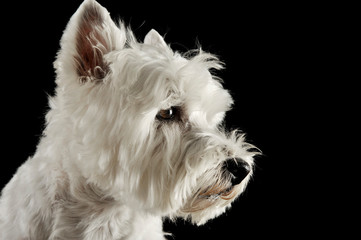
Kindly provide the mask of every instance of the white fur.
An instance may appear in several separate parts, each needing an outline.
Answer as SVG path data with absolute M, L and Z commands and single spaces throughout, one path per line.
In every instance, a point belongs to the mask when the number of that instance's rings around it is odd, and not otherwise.
M 222 65 L 215 56 L 198 50 L 183 55 L 172 51 L 156 31 L 151 29 L 143 43 L 137 42 L 131 32 L 119 22 L 119 27 L 114 24 L 106 10 L 93 0 L 85 0 L 70 20 L 61 40 L 61 47 L 54 65 L 57 73 L 56 96 L 49 99 L 50 110 L 46 116 L 46 128 L 34 156 L 26 161 L 3 190 L 0 202 L 0 239 L 22 240 L 27 239 L 98 239 L 163 239 L 162 217 L 182 217 L 198 224 L 202 224 L 222 213 L 245 188 L 252 172 L 238 185 L 234 186 L 229 199 L 221 197 L 224 189 L 230 187 L 229 179 L 225 178 L 221 168 L 223 162 L 230 158 L 241 158 L 253 167 L 254 151 L 250 152 L 251 145 L 246 143 L 243 136 L 235 131 L 227 133 L 221 126 L 225 114 L 233 103 L 230 95 L 222 86 L 219 80 L 210 73 L 209 69 L 220 69 Z M 84 57 L 78 52 L 87 51 L 78 46 L 80 40 L 83 45 L 92 44 L 91 56 L 101 58 L 106 63 L 87 70 Z M 162 121 L 156 118 L 158 111 L 177 106 L 179 119 L 171 121 Z M 95 11 L 87 20 L 97 17 L 89 26 L 84 22 L 84 13 Z M 78 36 L 82 27 L 86 34 L 91 24 L 95 28 L 86 36 Z M 85 65 L 82 77 L 79 72 L 80 64 Z M 215 188 L 207 195 L 203 193 Z

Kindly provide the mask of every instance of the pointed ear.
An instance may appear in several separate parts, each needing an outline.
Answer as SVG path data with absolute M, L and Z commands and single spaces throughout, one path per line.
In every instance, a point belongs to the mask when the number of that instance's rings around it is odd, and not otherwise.
M 98 82 L 104 79 L 109 71 L 109 65 L 104 57 L 108 53 L 116 49 L 120 49 L 124 46 L 126 39 L 125 33 L 118 28 L 111 19 L 107 10 L 100 5 L 94 0 L 85 0 L 70 20 L 61 40 L 61 48 L 58 54 L 55 64 L 58 76 L 58 81 L 69 81 L 75 78 L 84 83 L 88 81 L 94 81 Z
M 163 38 L 156 30 L 152 29 L 147 34 L 144 39 L 144 44 L 155 46 L 162 48 L 164 48 L 169 49 L 166 43 Z

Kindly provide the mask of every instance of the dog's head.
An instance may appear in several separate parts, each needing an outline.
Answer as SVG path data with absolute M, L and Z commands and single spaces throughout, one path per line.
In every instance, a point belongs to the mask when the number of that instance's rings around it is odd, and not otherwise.
M 229 110 L 233 102 L 229 93 L 223 89 L 219 79 L 210 73 L 210 69 L 221 69 L 222 65 L 215 56 L 199 50 L 181 54 L 172 51 L 155 29 L 149 32 L 142 43 L 137 41 L 130 30 L 125 28 L 123 24 L 115 25 L 106 10 L 93 0 L 86 0 L 72 17 L 61 40 L 61 47 L 54 65 L 57 73 L 57 95 L 52 101 L 52 109 L 48 116 L 48 128 L 58 122 L 63 122 L 62 126 L 68 126 L 68 132 L 58 128 L 59 133 L 66 132 L 70 151 L 75 157 L 68 165 L 72 168 L 69 172 L 78 173 L 89 182 L 96 185 L 113 198 L 132 207 L 153 213 L 171 217 L 181 216 L 199 224 L 223 212 L 244 189 L 252 175 L 254 151 L 250 151 L 253 146 L 245 142 L 244 136 L 236 131 L 228 133 L 222 127 L 225 112 Z

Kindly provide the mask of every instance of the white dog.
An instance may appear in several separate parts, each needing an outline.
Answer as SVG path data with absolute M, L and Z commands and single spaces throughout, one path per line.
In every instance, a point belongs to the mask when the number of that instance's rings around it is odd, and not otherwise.
M 0 240 L 87 239 L 101 240 L 106 239 L 165 239 L 162 227 L 162 217 L 188 219 L 197 224 L 202 224 L 224 212 L 245 188 L 253 172 L 253 156 L 257 153 L 254 147 L 244 141 L 244 136 L 236 131 L 228 133 L 222 128 L 222 120 L 232 104 L 232 97 L 222 86 L 219 79 L 210 73 L 209 69 L 219 69 L 223 66 L 216 57 L 200 50 L 181 54 L 173 51 L 155 30 L 151 30 L 146 36 L 143 43 L 137 41 L 130 30 L 125 28 L 123 24 L 115 25 L 106 9 L 93 0 L 85 0 L 69 21 L 61 41 L 61 47 L 54 65 L 57 73 L 56 96 L 49 99 L 50 110 L 46 116 L 46 128 L 34 156 L 26 161 L 3 190 L 0 205 Z

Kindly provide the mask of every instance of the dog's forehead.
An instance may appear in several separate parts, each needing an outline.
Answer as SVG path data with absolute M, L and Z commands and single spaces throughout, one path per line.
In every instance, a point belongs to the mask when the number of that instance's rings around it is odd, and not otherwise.
M 210 75 L 207 82 L 205 79 L 192 79 L 187 80 L 187 82 L 191 83 L 187 88 L 186 93 L 185 102 L 184 102 L 189 112 L 203 112 L 207 114 L 207 118 L 213 118 L 213 116 L 219 113 L 225 112 L 229 110 L 233 102 L 231 97 L 229 93 L 222 86 L 222 85 Z M 199 84 L 192 84 L 196 82 Z
M 210 71 L 201 64 L 195 64 L 190 60 L 183 60 L 183 66 L 177 69 L 173 79 L 167 79 L 173 88 L 170 92 L 168 100 L 169 101 L 168 105 L 182 105 L 190 112 L 203 112 L 208 115 L 212 116 L 220 112 L 224 112 L 228 111 L 233 103 L 233 101 L 228 91 L 224 89 L 218 78 L 212 75 Z
M 165 108 L 173 106 L 183 106 L 190 111 L 201 111 L 214 113 L 228 111 L 232 103 L 232 99 L 227 91 L 223 87 L 218 78 L 211 74 L 208 59 L 202 59 L 201 53 L 192 57 L 187 57 L 177 52 L 169 51 L 164 51 L 155 47 L 142 45 L 140 49 L 124 49 L 114 54 L 112 67 L 118 87 L 124 89 L 124 94 L 130 95 L 132 99 L 138 99 L 143 102 L 137 105 L 145 104 L 149 107 L 156 108 Z

